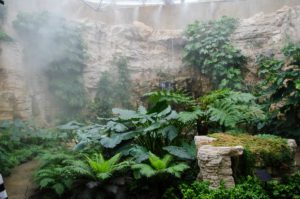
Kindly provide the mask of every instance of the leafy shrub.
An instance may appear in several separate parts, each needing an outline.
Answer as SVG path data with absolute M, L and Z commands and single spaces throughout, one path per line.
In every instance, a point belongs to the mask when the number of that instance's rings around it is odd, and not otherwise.
M 96 97 L 95 96 L 94 102 L 89 105 L 89 109 L 87 117 L 91 119 L 93 121 L 95 121 L 97 117 L 101 117 L 108 118 L 112 116 L 112 109 L 115 104 L 114 92 L 113 79 L 112 75 L 108 72 L 107 71 L 102 73 L 100 79 L 98 83 Z
M 248 93 L 238 92 L 227 89 L 212 91 L 211 93 L 200 98 L 200 106 L 204 111 L 203 118 L 207 124 L 211 126 L 215 123 L 225 132 L 226 128 L 233 129 L 239 126 L 246 125 L 246 131 L 252 125 L 264 118 L 264 113 L 259 105 L 255 102 L 256 98 L 252 94 Z
M 108 118 L 113 116 L 112 111 L 112 107 L 132 108 L 131 95 L 131 89 L 132 85 L 130 77 L 130 71 L 128 68 L 128 62 L 126 57 L 119 57 L 115 56 L 112 62 L 115 67 L 116 65 L 117 71 L 117 75 L 107 71 L 103 72 L 98 83 L 96 96 L 93 103 L 89 107 L 88 117 L 95 122 L 97 117 Z
M 240 90 L 243 89 L 241 72 L 246 62 L 246 58 L 241 54 L 240 50 L 236 49 L 230 42 L 230 36 L 236 28 L 237 20 L 229 17 L 222 17 L 221 19 L 202 23 L 197 21 L 194 23 L 189 25 L 185 33 L 187 38 L 187 42 L 184 48 L 184 61 L 193 66 L 199 68 L 200 72 L 208 77 L 209 77 L 215 88 L 225 88 L 227 87 Z
M 0 169 L 1 173 L 5 176 L 10 174 L 11 169 L 18 165 L 27 161 L 42 153 L 44 148 L 48 148 L 50 146 L 55 142 L 59 141 L 58 137 L 52 136 L 52 132 L 48 132 L 47 130 L 42 130 L 27 122 L 23 122 L 19 120 L 13 121 L 4 121 L 0 123 Z
M 55 197 L 59 196 L 61 197 L 80 198 L 83 193 L 89 195 L 99 195 L 115 193 L 118 188 L 117 184 L 115 183 L 113 174 L 124 169 L 129 166 L 129 162 L 119 162 L 120 158 L 120 154 L 117 154 L 110 158 L 105 160 L 102 154 L 92 154 L 94 155 L 66 152 L 62 152 L 55 154 L 47 154 L 42 157 L 43 163 L 35 175 L 35 180 L 38 186 L 41 191 L 49 190 L 57 194 Z M 116 179 L 116 181 L 120 181 L 120 179 Z
M 11 42 L 14 40 L 6 33 L 2 31 L 0 31 L 0 41 Z
M 270 181 L 266 184 L 265 188 L 271 198 L 282 199 L 291 198 L 295 199 L 300 197 L 300 174 L 298 171 L 297 173 L 291 176 L 286 177 L 281 180 L 282 181 L 274 180 Z
M 234 187 L 229 189 L 225 189 L 224 186 L 219 187 L 221 188 L 215 189 L 210 189 L 209 187 L 209 183 L 200 181 L 197 181 L 190 185 L 183 184 L 180 187 L 183 199 L 267 199 L 269 198 L 262 186 L 257 180 L 251 177 L 248 177 L 246 181 L 240 184 L 239 184 Z
M 267 132 L 271 134 L 275 134 L 287 137 L 293 137 L 299 140 L 300 130 L 299 118 L 300 102 L 300 63 L 299 58 L 300 44 L 288 44 L 282 51 L 285 56 L 285 60 L 279 60 L 273 57 L 260 57 L 258 62 L 260 67 L 258 74 L 262 79 L 257 89 L 260 100 L 265 110 L 268 114 L 266 119 L 261 122 L 258 127 L 263 132 Z

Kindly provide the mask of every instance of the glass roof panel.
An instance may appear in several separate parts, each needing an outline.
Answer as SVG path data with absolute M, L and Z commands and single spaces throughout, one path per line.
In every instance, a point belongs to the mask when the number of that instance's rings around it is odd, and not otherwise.
M 195 2 L 204 1 L 202 0 L 83 0 L 87 2 L 95 3 L 99 4 L 103 6 L 107 5 L 111 5 L 128 6 L 133 6 L 158 5 L 171 4 L 175 4 L 191 2 Z

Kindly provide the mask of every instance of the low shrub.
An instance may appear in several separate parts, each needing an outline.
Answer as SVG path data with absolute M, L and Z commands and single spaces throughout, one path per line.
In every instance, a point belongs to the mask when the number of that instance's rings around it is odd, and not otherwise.
M 229 189 L 224 189 L 226 188 L 222 185 L 217 189 L 212 189 L 209 187 L 209 183 L 201 181 L 197 181 L 189 185 L 184 184 L 180 186 L 180 189 L 182 196 L 183 199 L 267 199 L 269 198 L 266 192 L 263 188 L 258 180 L 254 178 L 250 177 L 248 177 L 246 181 L 245 181 L 241 184 L 239 184 L 234 187 Z

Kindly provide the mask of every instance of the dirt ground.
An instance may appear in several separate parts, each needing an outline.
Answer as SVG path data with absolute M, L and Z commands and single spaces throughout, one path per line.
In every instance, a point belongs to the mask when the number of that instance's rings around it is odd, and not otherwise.
M 31 193 L 35 186 L 32 179 L 32 176 L 34 172 L 38 166 L 38 161 L 34 160 L 20 165 L 12 170 L 12 174 L 8 177 L 4 179 L 5 185 L 8 195 L 9 199 L 28 199 Z

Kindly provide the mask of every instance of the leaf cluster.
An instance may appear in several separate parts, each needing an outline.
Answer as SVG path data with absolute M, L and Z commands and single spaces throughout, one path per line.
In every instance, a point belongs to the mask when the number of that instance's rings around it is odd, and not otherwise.
M 237 25 L 237 20 L 229 17 L 222 17 L 222 18 L 214 21 L 202 22 L 197 21 L 194 23 L 189 25 L 185 33 L 187 40 L 187 42 L 184 48 L 184 61 L 190 65 L 197 67 L 201 73 L 209 77 L 215 88 L 229 88 L 241 90 L 243 89 L 242 71 L 244 68 L 246 62 L 246 58 L 242 55 L 241 51 L 235 48 L 230 41 L 230 37 Z

